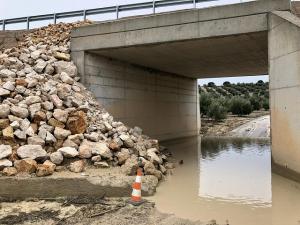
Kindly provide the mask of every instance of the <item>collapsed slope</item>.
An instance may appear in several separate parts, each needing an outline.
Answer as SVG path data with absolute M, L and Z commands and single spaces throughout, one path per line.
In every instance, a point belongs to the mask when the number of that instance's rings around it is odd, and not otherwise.
M 153 175 L 160 179 L 166 172 L 166 168 L 171 168 L 172 164 L 167 162 L 167 157 L 161 153 L 158 141 L 145 136 L 139 127 L 130 128 L 118 121 L 114 121 L 113 117 L 102 108 L 90 92 L 81 84 L 77 73 L 77 69 L 70 57 L 70 32 L 72 28 L 84 25 L 89 22 L 77 23 L 50 25 L 26 34 L 24 41 L 20 42 L 18 46 L 0 51 L 0 127 L 1 131 L 0 160 L 0 167 L 3 175 L 11 176 L 20 173 L 34 173 L 38 176 L 50 175 L 56 170 L 61 169 L 61 165 L 66 166 L 71 172 L 82 172 L 87 165 L 92 165 L 98 167 L 121 166 L 127 175 L 134 175 L 138 166 L 143 167 L 145 174 Z

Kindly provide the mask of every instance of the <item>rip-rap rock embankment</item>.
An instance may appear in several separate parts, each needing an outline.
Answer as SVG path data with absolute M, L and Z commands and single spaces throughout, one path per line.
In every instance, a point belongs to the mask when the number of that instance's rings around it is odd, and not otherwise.
M 119 167 L 122 174 L 135 176 L 138 166 L 143 168 L 145 175 L 150 175 L 157 180 L 161 179 L 168 169 L 173 167 L 172 163 L 168 163 L 166 155 L 161 153 L 158 141 L 150 138 L 142 134 L 142 129 L 138 127 L 130 128 L 121 122 L 115 121 L 111 115 L 103 109 L 90 92 L 80 83 L 80 79 L 77 75 L 77 69 L 70 57 L 70 33 L 72 28 L 85 24 L 79 23 L 65 24 L 61 23 L 57 25 L 50 25 L 25 34 L 24 40 L 20 41 L 16 47 L 0 50 L 0 126 L 1 130 L 0 161 L 0 168 L 3 177 L 14 176 L 21 176 L 25 174 L 30 178 L 47 176 L 60 171 L 68 171 L 76 173 L 82 173 L 88 168 L 98 169 Z

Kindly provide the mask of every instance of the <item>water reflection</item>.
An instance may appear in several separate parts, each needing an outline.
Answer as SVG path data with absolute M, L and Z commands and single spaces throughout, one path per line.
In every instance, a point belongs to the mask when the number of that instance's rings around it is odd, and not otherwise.
M 183 160 L 183 165 L 178 165 L 173 175 L 160 185 L 155 196 L 150 198 L 156 202 L 156 205 L 160 211 L 168 213 L 173 213 L 180 217 L 196 220 L 200 220 L 204 225 L 208 221 L 214 219 L 220 224 L 225 224 L 228 220 L 230 225 L 300 225 L 300 184 L 291 181 L 271 173 L 271 168 L 270 149 L 268 141 L 263 140 L 214 138 L 203 139 L 201 145 L 201 139 L 199 138 L 189 138 L 165 143 L 165 145 L 171 149 L 177 161 Z
M 245 204 L 251 204 L 256 207 L 266 207 L 270 205 L 272 200 L 271 187 L 271 155 L 268 141 L 244 139 L 217 139 L 210 138 L 202 140 L 201 153 L 199 157 L 200 174 L 199 196 L 209 198 L 217 198 L 224 201 L 233 201 Z

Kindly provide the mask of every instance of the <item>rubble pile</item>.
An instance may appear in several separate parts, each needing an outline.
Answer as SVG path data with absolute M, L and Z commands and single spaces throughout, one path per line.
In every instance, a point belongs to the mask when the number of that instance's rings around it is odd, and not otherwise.
M 80 78 L 77 75 L 77 69 L 70 57 L 70 32 L 72 28 L 83 25 L 83 23 L 73 23 L 67 24 L 61 23 L 56 25 L 51 25 L 36 30 L 26 35 L 25 39 L 14 48 L 0 50 L 0 169 L 3 175 L 10 176 L 23 173 L 36 174 L 36 176 L 46 176 L 65 168 L 77 173 L 84 171 L 85 167 L 90 166 L 101 168 L 113 166 L 122 166 L 122 170 L 128 175 L 135 175 L 138 166 L 143 167 L 145 174 L 153 175 L 160 179 L 173 164 L 167 162 L 167 157 L 161 153 L 158 141 L 145 136 L 139 127 L 129 128 L 121 122 L 115 121 L 111 115 L 102 108 L 90 92 L 79 82 Z

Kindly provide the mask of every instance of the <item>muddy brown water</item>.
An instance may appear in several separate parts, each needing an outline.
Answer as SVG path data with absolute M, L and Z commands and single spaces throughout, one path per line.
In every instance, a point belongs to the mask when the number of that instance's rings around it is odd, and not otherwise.
M 176 216 L 206 223 L 214 219 L 218 224 L 243 225 L 300 225 L 300 184 L 284 178 L 271 172 L 271 154 L 269 140 L 254 140 L 239 138 L 204 138 L 196 137 L 164 143 L 172 152 L 176 160 L 183 160 L 183 165 L 178 165 L 173 175 L 168 177 L 166 182 L 162 182 L 159 187 L 155 196 L 149 199 L 155 201 L 157 208 L 162 212 L 175 214 Z

